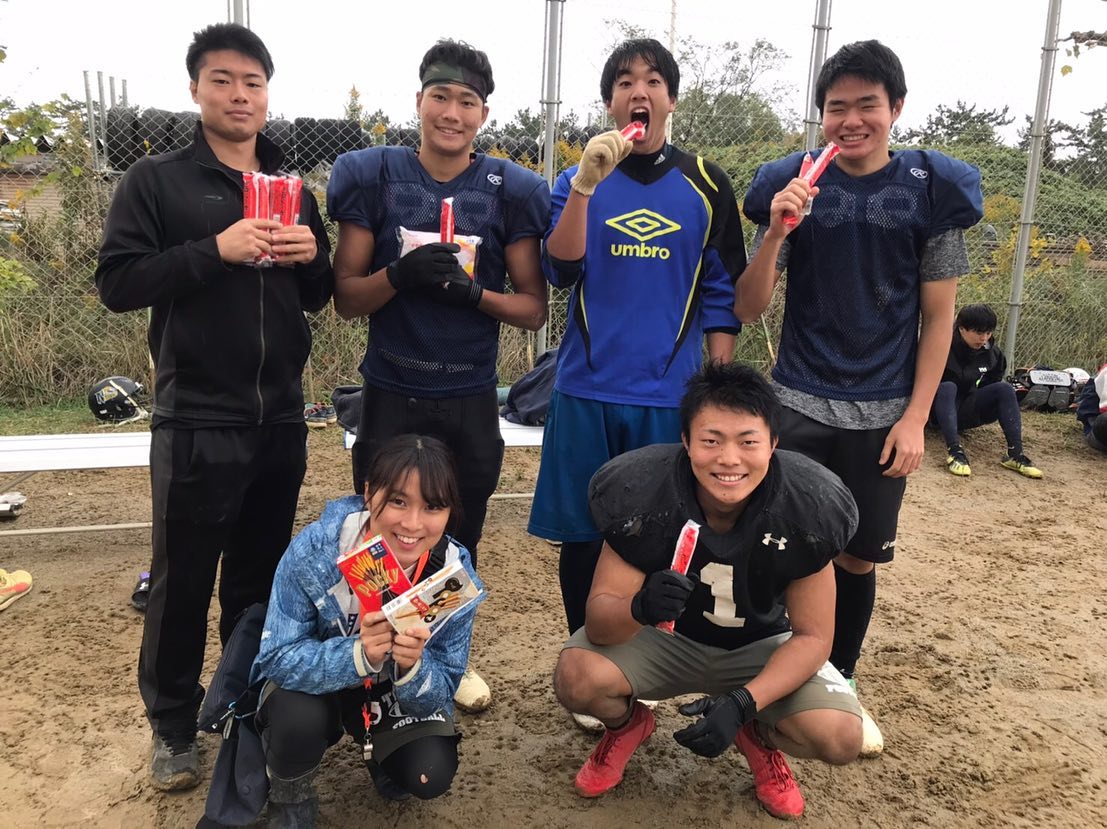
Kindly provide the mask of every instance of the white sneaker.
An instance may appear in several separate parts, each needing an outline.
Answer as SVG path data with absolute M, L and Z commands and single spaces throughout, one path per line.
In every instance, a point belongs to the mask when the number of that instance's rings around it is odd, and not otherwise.
M 860 758 L 870 759 L 878 756 L 883 752 L 884 743 L 881 731 L 867 710 L 862 706 L 861 710 L 862 718 L 863 738 Z
M 659 704 L 659 700 L 653 700 L 639 699 L 638 701 L 647 708 L 652 711 L 656 710 Z
M 467 667 L 455 693 L 454 701 L 457 706 L 467 713 L 480 713 L 487 709 L 491 703 L 491 696 L 489 686 L 471 667 Z
M 578 727 L 587 732 L 598 733 L 605 730 L 605 725 L 598 719 L 590 715 L 579 713 L 572 713 L 572 717 Z
M 862 704 L 861 708 L 863 735 L 860 757 L 866 759 L 875 758 L 882 753 L 884 745 L 882 733 L 872 717 Z M 848 680 L 856 695 L 856 682 L 853 678 Z

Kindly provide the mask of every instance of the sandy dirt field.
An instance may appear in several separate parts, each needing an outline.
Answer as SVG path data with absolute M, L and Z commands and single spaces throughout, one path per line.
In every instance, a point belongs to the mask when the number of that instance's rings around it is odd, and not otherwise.
M 884 730 L 887 749 L 881 758 L 837 769 L 801 760 L 792 763 L 807 798 L 806 824 L 812 827 L 1082 827 L 1107 825 L 1107 613 L 1102 600 L 1107 584 L 1107 459 L 1084 448 L 1072 416 L 1027 416 L 1027 452 L 1047 474 L 1043 481 L 1030 481 L 998 466 L 1002 437 L 993 426 L 966 435 L 974 477 L 956 480 L 946 472 L 941 442 L 930 435 L 924 467 L 909 483 L 894 564 L 880 568 L 876 614 L 858 673 L 864 701 Z M 745 761 L 735 750 L 714 761 L 697 758 L 670 739 L 683 720 L 672 701 L 660 705 L 658 732 L 631 762 L 621 787 L 595 802 L 576 797 L 571 780 L 596 739 L 577 730 L 553 697 L 550 677 L 563 633 L 554 548 L 524 533 L 529 500 L 504 498 L 490 506 L 480 564 L 491 595 L 478 616 L 474 661 L 495 692 L 494 706 L 480 717 L 460 716 L 462 764 L 451 793 L 435 802 L 391 804 L 379 800 L 348 739 L 327 753 L 319 782 L 322 826 L 489 827 L 723 827 L 780 825 L 757 807 Z M 133 530 L 0 539 L 0 566 L 33 572 L 35 591 L 0 615 L 0 826 L 192 827 L 201 815 L 207 786 L 174 796 L 158 793 L 144 780 L 149 736 L 135 684 L 142 619 L 127 603 L 136 574 L 147 563 L 149 532 Z M 18 486 L 30 499 L 23 515 L 0 530 L 149 520 L 146 469 L 39 474 Z M 335 428 L 313 433 L 298 525 L 304 524 L 346 486 L 348 461 Z M 500 492 L 528 493 L 533 485 L 538 450 L 509 449 Z M 219 741 L 200 737 L 202 769 L 210 774 Z M 207 677 L 217 654 L 212 636 Z

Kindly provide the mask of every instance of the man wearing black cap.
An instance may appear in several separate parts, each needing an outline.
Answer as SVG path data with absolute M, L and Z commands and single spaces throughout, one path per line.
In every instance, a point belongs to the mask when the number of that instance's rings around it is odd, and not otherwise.
M 473 152 L 473 139 L 490 112 L 485 101 L 495 88 L 487 55 L 463 43 L 443 39 L 426 53 L 419 68 L 421 90 L 415 95 L 422 133 L 418 152 L 402 147 L 373 147 L 338 157 L 327 190 L 328 211 L 340 227 L 335 262 L 335 308 L 345 318 L 368 317 L 370 336 L 360 369 L 364 382 L 357 442 L 353 448 L 354 490 L 362 493 L 366 466 L 379 445 L 396 434 L 415 432 L 437 436 L 451 448 L 457 461 L 464 515 L 450 533 L 470 550 L 474 565 L 488 500 L 498 481 L 504 447 L 498 428 L 496 360 L 501 322 L 536 331 L 546 320 L 546 294 L 538 247 L 549 218 L 549 189 L 539 176 L 509 161 Z M 469 712 L 483 710 L 491 700 L 486 683 L 468 669 L 455 696 L 458 705 Z M 443 200 L 452 198 L 456 244 L 440 242 Z M 504 292 L 508 278 L 513 292 Z

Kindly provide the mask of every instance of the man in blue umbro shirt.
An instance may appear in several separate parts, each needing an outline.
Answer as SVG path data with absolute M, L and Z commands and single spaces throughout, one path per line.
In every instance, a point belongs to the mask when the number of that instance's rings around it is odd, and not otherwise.
M 615 129 L 590 140 L 579 164 L 560 175 L 552 194 L 551 225 L 544 248 L 543 266 L 552 285 L 571 289 L 566 331 L 560 345 L 556 380 L 545 428 L 542 459 L 528 530 L 537 536 L 562 542 L 559 575 L 570 634 L 584 624 L 584 609 L 601 546 L 600 534 L 589 513 L 587 493 L 590 477 L 607 461 L 634 448 L 680 440 L 678 408 L 686 380 L 703 365 L 704 340 L 711 359 L 731 361 L 739 324 L 733 312 L 734 281 L 747 263 L 736 201 L 727 175 L 717 166 L 673 147 L 665 138 L 666 119 L 676 106 L 680 74 L 672 54 L 654 39 L 629 40 L 614 49 L 601 74 L 600 92 L 609 113 L 620 130 L 635 121 L 645 124 L 645 135 L 630 142 Z
M 835 632 L 831 661 L 847 678 L 852 678 L 875 603 L 875 564 L 890 562 L 894 556 L 898 516 L 907 476 L 918 468 L 923 452 L 923 430 L 949 351 L 957 278 L 969 270 L 963 230 L 979 221 L 983 213 L 979 170 L 936 151 L 889 149 L 889 131 L 901 112 L 907 90 L 902 65 L 892 50 L 874 40 L 845 45 L 822 66 L 815 90 L 825 136 L 842 150 L 813 188 L 798 177 L 802 152 L 760 167 L 743 203 L 747 217 L 758 224 L 754 254 L 738 285 L 735 310 L 740 320 L 753 322 L 766 307 L 782 271 L 788 270 L 782 334 L 773 379 L 786 413 L 781 428 L 780 448 L 803 452 L 838 474 L 854 496 L 860 516 L 857 532 L 834 561 L 837 590 Z M 866 714 L 863 756 L 878 754 L 884 742 L 874 722 Z M 784 222 L 786 214 L 800 218 L 794 227 Z M 802 215 L 810 199 L 810 216 Z
M 361 415 L 353 455 L 354 488 L 362 493 L 366 469 L 376 449 L 395 434 L 416 432 L 441 438 L 456 456 L 464 517 L 451 532 L 471 552 L 474 566 L 488 501 L 498 482 L 504 448 L 498 426 L 496 362 L 501 322 L 536 331 L 546 320 L 546 289 L 539 262 L 539 244 L 549 222 L 549 189 L 541 177 L 511 162 L 472 152 L 474 137 L 489 115 L 486 100 L 495 88 L 487 55 L 466 44 L 443 39 L 425 54 L 419 70 L 421 89 L 416 96 L 421 132 L 419 151 L 401 147 L 373 147 L 338 157 L 327 190 L 328 211 L 340 225 L 335 263 L 335 308 L 344 318 L 369 318 L 369 339 L 360 369 L 364 380 Z M 467 711 L 482 710 L 491 702 L 487 686 L 472 670 L 465 671 L 455 702 Z M 443 199 L 453 197 L 455 244 L 441 244 L 439 234 Z

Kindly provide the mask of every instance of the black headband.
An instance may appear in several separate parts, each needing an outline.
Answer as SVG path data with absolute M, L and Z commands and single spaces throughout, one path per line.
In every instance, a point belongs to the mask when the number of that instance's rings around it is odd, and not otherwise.
M 484 102 L 487 98 L 487 89 L 485 81 L 479 74 L 460 66 L 438 62 L 430 65 L 421 77 L 422 89 L 435 84 L 460 84 L 473 90 Z

